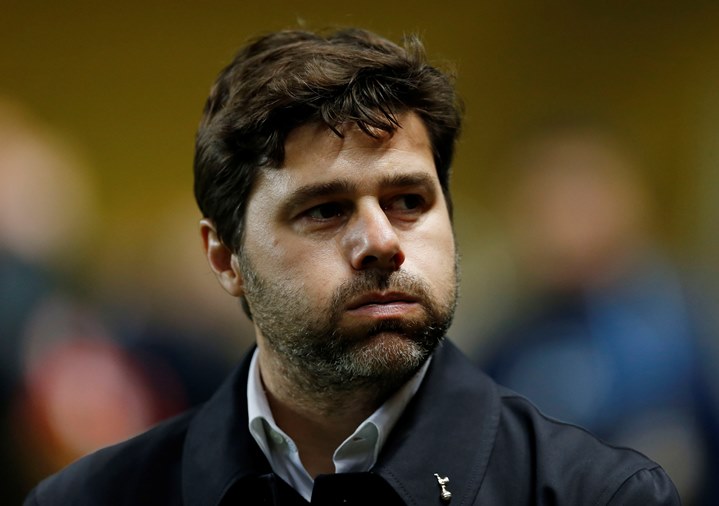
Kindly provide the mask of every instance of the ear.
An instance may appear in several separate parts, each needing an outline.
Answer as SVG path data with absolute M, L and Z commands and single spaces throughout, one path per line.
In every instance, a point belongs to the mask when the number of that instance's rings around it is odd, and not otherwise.
M 231 251 L 227 246 L 223 244 L 218 235 L 213 222 L 210 219 L 204 218 L 200 221 L 200 230 L 203 243 L 203 247 L 210 267 L 214 273 L 222 287 L 230 294 L 236 297 L 244 296 L 243 281 L 239 267 L 239 262 L 236 254 Z

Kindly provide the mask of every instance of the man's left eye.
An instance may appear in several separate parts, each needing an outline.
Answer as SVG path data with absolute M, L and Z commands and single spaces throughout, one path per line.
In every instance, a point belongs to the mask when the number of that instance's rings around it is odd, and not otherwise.
M 402 195 L 392 200 L 388 208 L 400 211 L 412 211 L 422 207 L 424 203 L 424 199 L 420 195 L 412 194 L 408 194 L 406 195 Z

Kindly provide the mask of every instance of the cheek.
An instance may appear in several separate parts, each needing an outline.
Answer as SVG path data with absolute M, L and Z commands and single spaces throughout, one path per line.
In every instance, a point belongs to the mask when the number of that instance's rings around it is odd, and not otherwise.
M 334 280 L 342 279 L 344 266 L 340 260 L 339 251 L 335 241 L 311 241 L 289 234 L 284 234 L 270 229 L 265 231 L 263 235 L 259 236 L 255 234 L 252 240 L 245 241 L 246 250 L 259 274 L 266 279 L 275 279 L 292 285 L 306 292 L 308 297 L 316 298 L 321 296 L 325 292 L 335 286 Z
M 424 229 L 424 233 L 411 239 L 406 245 L 405 252 L 409 263 L 407 267 L 423 277 L 432 285 L 442 290 L 453 290 L 455 282 L 455 243 L 451 225 L 448 220 L 434 220 Z
M 427 222 L 424 240 L 425 246 L 432 255 L 446 257 L 450 264 L 454 264 L 455 250 L 456 247 L 452 224 L 447 213 L 443 209 L 443 212 L 436 215 Z
M 441 284 L 447 281 L 453 281 L 448 277 L 454 273 L 455 253 L 453 241 L 446 240 L 442 245 L 438 239 L 432 242 L 425 242 L 418 245 L 415 250 L 416 253 L 412 263 L 419 268 L 419 273 L 425 275 L 432 284 Z
M 330 272 L 336 271 L 341 259 L 340 250 L 335 240 L 324 240 L 313 241 L 290 234 L 276 235 L 275 240 L 267 240 L 262 249 L 268 260 L 278 267 L 293 272 L 310 274 L 315 271 L 321 272 L 325 271 Z

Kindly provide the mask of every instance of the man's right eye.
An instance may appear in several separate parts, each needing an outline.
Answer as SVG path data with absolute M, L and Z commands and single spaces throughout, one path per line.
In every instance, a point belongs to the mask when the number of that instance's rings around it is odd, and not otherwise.
M 344 210 L 342 205 L 338 203 L 324 203 L 310 208 L 305 214 L 308 218 L 316 220 L 326 220 L 342 216 Z

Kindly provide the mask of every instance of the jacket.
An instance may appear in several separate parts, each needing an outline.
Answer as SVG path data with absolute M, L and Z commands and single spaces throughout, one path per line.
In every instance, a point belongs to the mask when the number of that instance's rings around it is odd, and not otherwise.
M 371 472 L 325 475 L 316 478 L 311 504 L 328 505 L 377 504 L 458 506 L 483 505 L 599 506 L 604 505 L 677 505 L 681 503 L 673 484 L 662 468 L 636 451 L 606 445 L 581 428 L 546 417 L 522 397 L 494 383 L 447 340 L 437 349 L 423 382 L 390 435 Z M 181 505 L 188 506 L 299 505 L 308 504 L 273 472 L 248 430 L 246 384 L 251 353 L 247 354 L 236 370 L 209 401 L 197 409 L 164 422 L 145 433 L 127 441 L 89 455 L 40 483 L 27 498 L 24 506 L 104 506 Z

